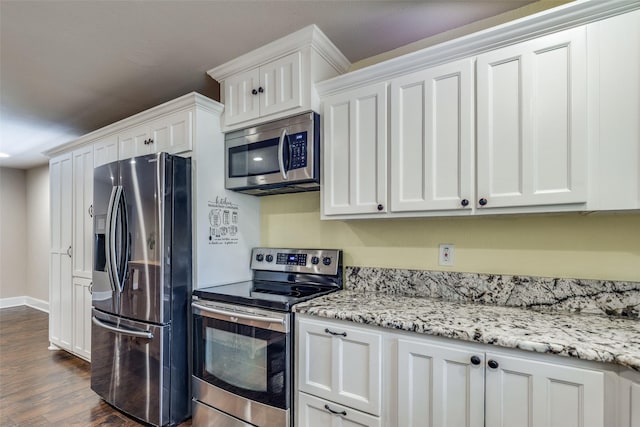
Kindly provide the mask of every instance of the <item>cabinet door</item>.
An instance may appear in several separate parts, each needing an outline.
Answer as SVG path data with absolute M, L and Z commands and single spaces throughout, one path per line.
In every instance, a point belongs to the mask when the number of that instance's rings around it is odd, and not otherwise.
M 73 282 L 73 352 L 81 357 L 90 361 L 91 335 L 91 306 L 92 302 L 91 295 L 91 279 L 79 278 L 74 277 Z
M 323 400 L 316 397 L 299 392 L 298 395 L 298 405 L 296 409 L 296 425 L 300 427 L 380 427 L 381 423 L 380 418 L 328 401 Z
M 455 427 L 459 426 L 476 427 L 484 427 L 484 353 L 400 339 L 398 343 L 398 426 L 414 427 Z M 472 357 L 476 357 L 477 364 L 471 363 Z
M 93 182 L 94 154 L 92 145 L 73 152 L 73 248 L 72 252 L 73 270 L 73 275 L 80 277 L 91 278 L 92 274 L 93 230 Z
M 487 366 L 486 371 L 486 426 L 567 427 L 604 427 L 604 373 L 585 369 L 565 366 L 496 354 L 486 353 Z M 498 365 L 495 369 L 490 367 L 492 361 Z
M 464 208 L 471 210 L 473 170 L 472 148 L 473 140 L 473 63 L 470 58 L 394 79 L 391 83 L 391 211 L 396 212 L 436 210 L 450 210 Z
M 134 157 L 151 153 L 152 148 L 148 141 L 150 138 L 150 130 L 148 125 L 143 125 L 125 131 L 120 134 L 118 138 L 119 142 L 118 155 L 120 160 Z
M 323 205 L 323 215 L 352 214 L 386 212 L 387 180 L 387 83 L 382 83 L 331 96 L 323 100 L 324 107 L 323 175 L 322 195 Z
M 258 68 L 232 76 L 227 79 L 223 82 L 225 98 L 224 100 L 225 108 L 224 115 L 225 127 L 258 117 L 260 112 L 260 101 L 258 89 L 260 85 L 259 81 L 260 75 Z M 252 93 L 255 89 L 256 93 Z
M 169 115 L 153 122 L 150 126 L 150 130 L 151 148 L 152 152 L 165 152 L 173 154 L 192 150 L 192 111 L 181 111 Z
M 108 137 L 94 143 L 93 147 L 94 157 L 94 168 L 106 164 L 113 162 L 118 160 L 118 135 L 112 135 Z
M 301 70 L 301 52 L 294 53 L 260 67 L 260 79 L 259 86 L 264 90 L 259 94 L 260 104 L 260 115 L 265 116 L 301 106 L 302 105 Z
M 50 163 L 50 230 L 51 234 L 49 308 L 49 336 L 52 343 L 61 348 L 71 350 L 72 340 L 72 222 L 73 207 L 72 202 L 72 184 L 73 178 L 72 155 L 68 153 L 52 159 Z
M 358 410 L 379 416 L 381 409 L 381 335 L 357 328 L 348 327 L 330 322 L 315 322 L 300 320 L 298 333 L 299 341 L 299 390 L 303 391 Z
M 477 204 L 481 208 L 585 203 L 587 194 L 586 87 L 586 68 L 585 27 L 579 27 L 479 55 L 477 59 Z

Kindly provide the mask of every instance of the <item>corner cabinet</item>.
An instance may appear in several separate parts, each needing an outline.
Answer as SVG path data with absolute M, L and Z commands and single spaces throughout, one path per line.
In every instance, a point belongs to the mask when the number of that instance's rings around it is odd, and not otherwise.
M 479 55 L 477 59 L 477 208 L 507 207 L 570 204 L 585 204 L 587 200 L 587 157 L 588 149 L 586 116 L 587 110 L 586 27 L 582 26 Z
M 523 426 L 534 427 L 564 426 L 587 427 L 636 427 L 640 377 L 637 372 L 618 366 L 495 346 L 364 325 L 353 326 L 351 322 L 297 314 L 296 374 L 297 390 L 296 418 L 298 427 L 355 425 L 364 426 L 443 427 Z
M 222 101 L 225 105 L 223 117 L 223 131 L 229 131 L 277 119 L 311 110 L 319 111 L 319 98 L 314 86 L 315 82 L 331 78 L 348 71 L 350 63 L 317 26 L 311 25 L 233 60 L 208 71 L 210 76 L 221 83 Z

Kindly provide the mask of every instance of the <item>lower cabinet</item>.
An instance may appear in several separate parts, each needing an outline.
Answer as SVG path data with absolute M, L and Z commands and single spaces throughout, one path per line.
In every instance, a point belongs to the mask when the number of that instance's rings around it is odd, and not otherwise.
M 638 411 L 632 412 L 640 394 L 640 375 L 632 376 L 620 366 L 599 364 L 569 358 L 510 349 L 375 327 L 351 326 L 348 322 L 297 315 L 297 401 L 295 418 L 299 427 L 335 426 L 470 427 L 610 427 L 615 426 L 638 427 Z M 627 372 L 627 380 L 619 372 Z
M 310 395 L 302 392 L 298 393 L 297 418 L 297 426 L 318 427 L 380 427 L 382 426 L 380 417 L 376 417 L 369 414 Z
M 73 352 L 79 356 L 84 358 L 90 361 L 91 341 L 91 315 L 92 299 L 91 290 L 92 282 L 90 279 L 73 277 Z

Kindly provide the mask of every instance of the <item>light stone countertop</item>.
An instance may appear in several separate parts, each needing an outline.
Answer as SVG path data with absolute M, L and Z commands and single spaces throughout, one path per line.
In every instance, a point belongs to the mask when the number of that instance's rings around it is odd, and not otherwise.
M 343 290 L 295 305 L 293 312 L 418 333 L 524 350 L 573 357 L 586 360 L 619 364 L 640 371 L 640 320 L 620 317 L 591 314 L 579 314 L 560 312 L 546 312 L 516 307 L 508 307 L 470 303 L 453 302 L 444 300 L 379 292 L 366 292 L 350 290 Z

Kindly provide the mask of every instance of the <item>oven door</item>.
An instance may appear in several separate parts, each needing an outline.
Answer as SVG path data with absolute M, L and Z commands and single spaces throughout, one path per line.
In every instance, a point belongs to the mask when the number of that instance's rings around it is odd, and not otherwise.
M 286 425 L 289 417 L 290 397 L 290 364 L 291 350 L 289 329 L 290 323 L 290 314 L 201 300 L 192 302 L 194 324 L 193 353 L 194 398 L 217 409 L 256 425 Z

